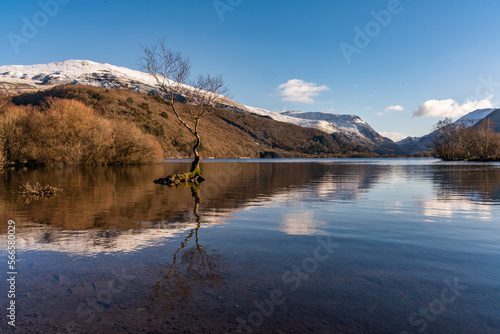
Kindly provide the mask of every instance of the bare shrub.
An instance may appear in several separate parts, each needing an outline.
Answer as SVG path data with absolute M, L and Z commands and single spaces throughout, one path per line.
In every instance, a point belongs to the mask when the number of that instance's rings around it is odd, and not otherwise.
M 113 136 L 112 157 L 110 157 L 110 161 L 114 164 L 135 164 L 156 162 L 162 159 L 163 153 L 161 146 L 155 138 L 154 136 L 142 132 L 134 125 L 125 121 L 115 121 L 113 125 Z
M 50 98 L 42 110 L 32 107 L 16 107 L 0 115 L 0 128 L 4 142 L 4 150 L 6 159 L 10 161 L 31 161 L 45 165 L 82 165 L 131 164 L 147 163 L 162 160 L 162 151 L 160 145 L 154 138 L 143 133 L 134 125 L 118 120 L 110 120 L 96 114 L 93 108 L 75 100 Z
M 32 185 L 28 182 L 20 186 L 19 194 L 23 196 L 30 197 L 40 198 L 45 197 L 43 198 L 48 198 L 59 195 L 64 190 L 59 188 L 48 185 L 41 185 L 37 182 L 36 184 Z

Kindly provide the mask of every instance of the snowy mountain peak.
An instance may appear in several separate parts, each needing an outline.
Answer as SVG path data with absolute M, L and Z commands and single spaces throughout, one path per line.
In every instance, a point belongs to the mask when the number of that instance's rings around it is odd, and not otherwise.
M 487 108 L 485 109 L 478 109 L 467 114 L 456 121 L 456 123 L 470 123 L 467 125 L 473 125 L 475 124 L 479 121 L 483 119 L 492 113 L 497 108 Z
M 389 139 L 382 136 L 377 132 L 367 123 L 362 120 L 359 116 L 346 114 L 333 114 L 317 112 L 290 111 L 279 113 L 257 108 L 246 106 L 251 113 L 272 118 L 279 121 L 292 123 L 300 126 L 316 128 L 325 132 L 339 136 L 348 142 L 355 144 L 360 144 L 381 154 L 399 152 L 398 147 Z
M 0 66 L 0 81 L 6 81 L 10 83 L 20 83 L 35 86 L 52 86 L 60 84 L 80 84 L 107 87 L 110 88 L 126 88 L 141 91 L 147 91 L 156 86 L 156 81 L 147 73 L 113 65 L 107 64 L 103 64 L 87 60 L 67 60 L 65 61 L 45 64 L 29 65 L 18 65 Z
M 20 93 L 32 90 L 46 89 L 61 84 L 76 84 L 98 86 L 109 88 L 124 88 L 146 93 L 161 93 L 155 79 L 148 73 L 108 64 L 103 64 L 87 60 L 66 60 L 66 61 L 43 64 L 22 66 L 24 65 L 0 66 L 0 81 L 9 92 Z M 392 153 L 398 150 L 397 146 L 389 139 L 381 136 L 359 117 L 354 115 L 327 114 L 329 113 L 292 111 L 280 113 L 254 107 L 244 106 L 227 98 L 224 102 L 224 106 L 237 112 L 250 113 L 271 118 L 275 120 L 318 129 L 330 134 L 334 134 L 353 144 L 360 144 L 379 153 Z M 191 89 L 188 85 L 185 89 Z
M 353 134 L 359 136 L 364 135 L 368 132 L 375 132 L 368 123 L 364 122 L 359 116 L 346 114 L 333 114 L 318 112 L 305 112 L 291 111 L 281 113 L 282 115 L 289 116 L 301 119 L 313 120 L 318 121 L 325 121 L 331 124 L 335 124 L 335 127 L 339 129 Z

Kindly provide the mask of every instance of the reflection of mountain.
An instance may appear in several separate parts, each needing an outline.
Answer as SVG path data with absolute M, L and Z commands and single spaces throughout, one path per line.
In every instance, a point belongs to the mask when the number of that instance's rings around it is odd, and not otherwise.
M 154 184 L 152 180 L 186 168 L 189 162 L 171 162 L 149 166 L 109 167 L 95 168 L 39 169 L 28 171 L 7 171 L 1 175 L 0 192 L 0 217 L 16 220 L 18 242 L 27 248 L 60 251 L 76 254 L 92 254 L 103 252 L 128 252 L 158 244 L 170 238 L 193 228 L 192 195 L 190 189 L 174 189 Z M 430 165 L 426 162 L 407 165 L 405 161 L 398 163 L 364 160 L 316 160 L 295 162 L 280 161 L 238 162 L 206 162 L 203 166 L 207 181 L 203 183 L 199 210 L 203 228 L 222 221 L 242 208 L 255 205 L 264 206 L 277 203 L 288 209 L 282 218 L 280 230 L 291 235 L 321 234 L 324 223 L 301 211 L 301 207 L 293 207 L 294 203 L 311 201 L 331 203 L 360 200 L 377 183 L 395 183 L 394 178 L 421 178 L 426 182 L 430 176 L 437 189 L 437 200 L 454 202 L 459 199 L 465 203 L 500 200 L 500 169 L 490 165 Z M 27 203 L 15 194 L 19 185 L 27 181 L 53 185 L 65 189 L 61 196 L 48 200 L 35 200 Z M 435 203 L 424 198 L 416 200 L 429 212 L 437 215 Z M 0 232 L 5 239 L 6 225 L 1 224 Z
M 421 214 L 428 217 L 443 218 L 456 218 L 460 217 L 470 219 L 471 221 L 478 220 L 490 221 L 492 214 L 492 207 L 489 205 L 485 205 L 469 201 L 459 197 L 460 198 L 452 198 L 433 200 L 422 200 L 415 198 L 417 206 L 421 209 Z
M 71 253 L 89 254 L 118 251 L 127 252 L 152 245 L 192 228 L 193 217 L 192 208 L 192 195 L 189 189 L 174 189 L 154 184 L 151 180 L 185 169 L 188 163 L 182 161 L 148 166 L 111 167 L 93 168 L 39 169 L 27 171 L 7 171 L 2 175 L 3 181 L 0 185 L 0 216 L 16 220 L 18 242 L 27 248 L 60 251 Z M 240 208 L 256 204 L 261 205 L 273 201 L 287 201 L 298 196 L 302 199 L 314 197 L 324 200 L 354 200 L 377 180 L 384 168 L 372 165 L 320 163 L 316 162 L 247 162 L 243 163 L 225 162 L 210 162 L 203 165 L 206 180 L 202 185 L 200 209 L 203 224 L 218 222 Z M 49 184 L 65 189 L 61 196 L 51 199 L 32 200 L 29 204 L 16 195 L 18 186 L 27 181 L 34 183 Z M 7 226 L 1 225 L 0 232 L 5 236 Z
M 32 224 L 29 228 L 21 229 L 16 234 L 16 242 L 18 247 L 26 251 L 38 250 L 62 252 L 72 255 L 87 256 L 93 256 L 99 253 L 117 252 L 128 253 L 149 247 L 158 245 L 166 240 L 177 236 L 193 228 L 193 223 L 156 222 L 153 224 L 150 222 L 141 223 L 139 228 L 131 229 L 95 229 L 79 231 L 72 231 L 57 229 L 49 229 L 45 226 L 40 224 Z M 5 235 L 1 235 L 0 238 L 6 241 Z M 212 226 L 206 224 L 201 228 Z
M 448 165 L 441 165 L 433 167 L 432 179 L 436 188 L 436 199 L 428 199 L 415 197 L 416 204 L 421 210 L 421 214 L 430 218 L 449 218 L 451 219 L 460 217 L 469 219 L 472 221 L 482 220 L 489 221 L 493 213 L 491 203 L 500 201 L 500 169 L 493 165 L 460 165 L 450 164 Z

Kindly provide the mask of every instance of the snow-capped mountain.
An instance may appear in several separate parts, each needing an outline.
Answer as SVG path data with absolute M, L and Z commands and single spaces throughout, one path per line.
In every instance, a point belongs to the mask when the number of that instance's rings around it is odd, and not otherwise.
M 478 109 L 467 114 L 462 117 L 455 122 L 458 123 L 463 123 L 464 125 L 471 126 L 476 124 L 476 123 L 490 115 L 492 112 L 496 110 L 496 108 L 487 108 L 485 109 Z
M 86 60 L 69 60 L 61 62 L 26 66 L 22 65 L 0 66 L 0 90 L 6 89 L 12 93 L 20 93 L 32 90 L 48 89 L 61 84 L 76 84 L 98 86 L 109 88 L 124 88 L 146 93 L 160 93 L 154 78 L 147 73 L 113 65 L 98 63 Z M 278 121 L 290 123 L 305 127 L 315 128 L 337 136 L 353 144 L 360 144 L 380 154 L 399 152 L 399 148 L 393 141 L 377 133 L 372 127 L 355 115 L 342 115 L 313 112 L 306 112 L 292 111 L 280 113 L 243 105 L 227 98 L 224 103 L 227 107 L 237 112 L 256 114 L 260 116 L 268 117 Z
M 346 114 L 334 114 L 314 112 L 290 111 L 279 113 L 257 108 L 246 106 L 251 112 L 263 116 L 269 117 L 279 121 L 291 123 L 305 127 L 310 127 L 318 129 L 337 136 L 352 144 L 360 144 L 380 154 L 393 153 L 399 152 L 398 146 L 390 139 L 382 136 L 377 132 L 367 123 L 362 120 L 359 116 Z
M 257 115 L 271 118 L 278 121 L 290 123 L 305 127 L 317 128 L 318 129 L 328 133 L 335 133 L 340 130 L 333 124 L 323 120 L 307 119 L 303 119 L 290 116 L 285 112 L 284 113 L 280 113 L 258 108 L 247 106 L 245 106 L 249 112 Z
M 426 135 L 419 137 L 408 137 L 400 141 L 396 142 L 399 147 L 404 153 L 409 154 L 429 150 L 432 143 L 432 139 L 434 135 L 434 131 Z M 486 109 L 478 109 L 467 114 L 462 117 L 452 124 L 462 124 L 468 127 L 474 125 L 483 119 L 491 115 L 497 108 L 488 108 Z
M 0 66 L 0 80 L 15 84 L 16 83 L 27 84 L 37 88 L 57 85 L 60 84 L 77 84 L 99 86 L 110 88 L 127 88 L 142 91 L 146 88 L 154 89 L 156 86 L 155 78 L 146 73 L 108 64 L 103 64 L 85 60 L 68 60 L 66 61 L 46 64 L 30 65 L 22 65 Z

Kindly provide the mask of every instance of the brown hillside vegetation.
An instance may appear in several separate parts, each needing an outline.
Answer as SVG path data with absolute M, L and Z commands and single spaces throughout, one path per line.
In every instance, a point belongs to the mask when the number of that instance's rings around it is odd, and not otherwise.
M 0 116 L 4 128 L 13 122 L 17 125 L 1 136 L 6 140 L 3 155 L 7 154 L 7 160 L 33 160 L 39 163 L 88 164 L 146 163 L 158 160 L 159 145 L 163 151 L 163 158 L 187 158 L 191 155 L 192 139 L 181 126 L 164 99 L 160 97 L 123 89 L 107 89 L 99 87 L 76 85 L 66 85 L 39 92 L 20 95 L 13 98 L 13 105 L 3 107 Z M 203 119 L 199 130 L 203 139 L 201 153 L 203 157 L 226 158 L 255 157 L 328 157 L 377 156 L 361 146 L 353 146 L 319 130 L 276 121 L 268 118 L 222 109 L 218 109 Z M 185 105 L 180 105 L 181 113 L 186 111 Z M 30 133 L 25 139 L 21 133 Z M 79 142 L 73 146 L 76 138 Z M 18 148 L 15 155 L 12 150 Z M 60 141 L 56 145 L 55 138 Z M 66 117 L 60 116 L 67 113 Z
M 117 119 L 107 119 L 99 115 L 90 107 L 76 100 L 49 98 L 43 107 L 23 106 L 11 106 L 5 107 L 0 116 L 0 131 L 3 157 L 9 162 L 29 162 L 45 165 L 94 165 L 117 164 L 134 164 L 160 161 L 163 155 L 161 147 L 154 137 L 144 133 L 132 123 Z

